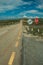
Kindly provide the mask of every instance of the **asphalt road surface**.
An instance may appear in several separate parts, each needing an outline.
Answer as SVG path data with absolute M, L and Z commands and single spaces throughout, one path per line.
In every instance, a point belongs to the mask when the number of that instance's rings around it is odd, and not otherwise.
M 20 65 L 21 63 L 21 56 L 22 42 L 22 27 L 21 22 L 15 25 L 12 25 L 1 28 L 0 29 L 0 65 Z
M 24 27 L 23 32 L 23 44 L 22 42 L 23 46 L 23 65 L 43 65 L 43 37 L 37 36 L 38 35 L 35 36 L 31 34 L 27 34 L 27 32 Z
M 43 65 L 43 38 L 42 38 L 38 36 L 34 36 L 30 34 L 27 34 L 27 32 L 23 26 L 22 28 L 22 20 L 21 22 L 15 25 L 5 26 L 7 27 L 0 28 L 0 65 Z M 22 35 L 22 31 L 23 29 L 23 33 Z

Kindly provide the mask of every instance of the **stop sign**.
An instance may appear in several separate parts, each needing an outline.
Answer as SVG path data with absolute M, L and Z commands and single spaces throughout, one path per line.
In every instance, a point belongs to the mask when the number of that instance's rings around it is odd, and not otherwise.
M 35 22 L 37 25 L 39 21 L 38 18 L 35 18 Z

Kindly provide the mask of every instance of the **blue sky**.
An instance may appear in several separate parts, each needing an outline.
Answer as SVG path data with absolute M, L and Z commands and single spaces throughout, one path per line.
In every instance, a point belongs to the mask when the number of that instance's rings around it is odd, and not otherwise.
M 43 17 L 43 0 L 0 0 L 0 19 L 12 19 L 26 17 L 37 17 L 35 16 L 39 17 Z

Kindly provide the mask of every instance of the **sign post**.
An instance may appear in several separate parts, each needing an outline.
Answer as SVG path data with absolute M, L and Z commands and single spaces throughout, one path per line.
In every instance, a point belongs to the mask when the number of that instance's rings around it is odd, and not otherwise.
M 35 18 L 35 22 L 37 25 L 39 21 L 38 18 Z

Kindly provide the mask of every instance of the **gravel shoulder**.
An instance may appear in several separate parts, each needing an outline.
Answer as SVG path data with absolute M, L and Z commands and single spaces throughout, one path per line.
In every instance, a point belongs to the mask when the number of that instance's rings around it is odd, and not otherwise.
M 40 37 L 40 38 L 37 36 L 33 36 L 30 34 L 31 35 L 27 34 L 29 35 L 23 34 L 23 65 L 43 65 L 43 38 Z

